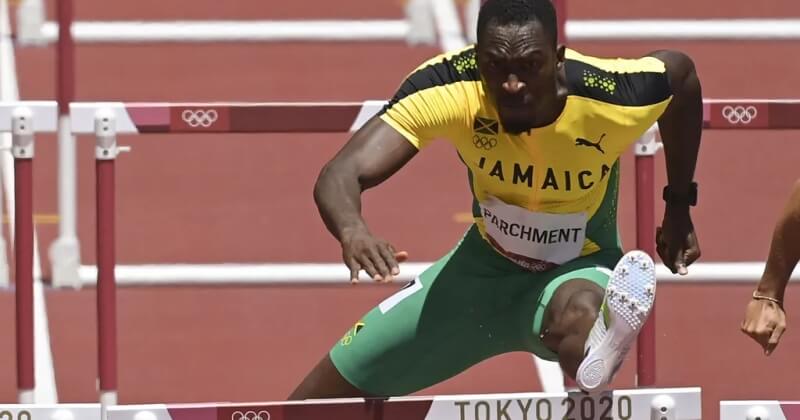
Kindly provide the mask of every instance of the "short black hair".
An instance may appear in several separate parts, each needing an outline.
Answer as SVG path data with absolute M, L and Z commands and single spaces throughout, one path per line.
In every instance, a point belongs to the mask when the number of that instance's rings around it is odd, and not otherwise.
M 554 46 L 558 44 L 558 26 L 555 8 L 550 0 L 487 0 L 480 8 L 477 25 L 477 38 L 480 40 L 482 34 L 487 25 L 492 24 L 506 25 L 507 24 L 515 24 L 522 25 L 536 21 L 538 21 L 543 28 L 546 34 L 551 37 Z

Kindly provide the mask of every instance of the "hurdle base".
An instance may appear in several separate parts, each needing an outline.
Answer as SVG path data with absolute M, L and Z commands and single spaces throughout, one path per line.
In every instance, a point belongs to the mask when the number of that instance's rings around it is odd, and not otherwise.
M 105 407 L 117 405 L 118 397 L 116 391 L 101 391 L 99 401 L 101 405 Z
M 18 402 L 21 404 L 35 404 L 35 391 L 32 389 L 20 389 L 18 392 Z
M 82 285 L 79 274 L 80 262 L 80 251 L 78 237 L 67 237 L 65 236 L 57 239 L 51 246 L 49 250 L 49 255 L 52 266 L 52 286 L 55 288 L 63 288 L 70 287 L 74 289 L 80 289 Z

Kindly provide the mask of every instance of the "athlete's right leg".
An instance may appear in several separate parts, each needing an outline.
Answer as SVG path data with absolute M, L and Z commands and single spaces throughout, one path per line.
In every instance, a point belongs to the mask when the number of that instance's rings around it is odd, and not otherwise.
M 326 354 L 291 394 L 287 399 L 294 400 L 333 398 L 366 397 L 369 396 L 348 382 L 338 371 L 331 361 L 330 356 Z
M 524 348 L 518 333 L 509 322 L 515 308 L 501 291 L 502 277 L 509 263 L 497 255 L 493 254 L 473 226 L 455 249 L 399 291 L 382 302 L 354 324 L 292 393 L 290 399 L 369 396 L 380 397 L 407 395 L 450 378 L 478 362 L 497 354 Z

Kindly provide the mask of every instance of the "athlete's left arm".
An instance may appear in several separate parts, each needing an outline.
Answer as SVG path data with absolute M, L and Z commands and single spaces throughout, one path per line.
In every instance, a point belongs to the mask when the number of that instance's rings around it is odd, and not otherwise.
M 664 50 L 647 54 L 662 60 L 665 65 L 671 89 L 672 99 L 664 112 L 658 120 L 658 124 L 665 152 L 668 187 L 672 194 L 683 197 L 689 194 L 694 175 L 701 138 L 703 117 L 702 88 L 693 61 L 687 55 L 676 51 Z M 673 273 L 686 274 L 688 266 L 700 257 L 700 249 L 691 219 L 689 204 L 678 201 L 666 203 L 663 224 L 658 228 L 656 237 L 658 253 L 664 263 Z

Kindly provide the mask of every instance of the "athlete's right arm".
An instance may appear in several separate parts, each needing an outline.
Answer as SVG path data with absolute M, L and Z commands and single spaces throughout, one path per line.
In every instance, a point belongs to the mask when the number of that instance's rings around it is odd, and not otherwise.
M 351 281 L 356 282 L 359 271 L 363 270 L 376 281 L 389 280 L 399 272 L 398 260 L 406 257 L 405 253 L 397 253 L 389 243 L 374 236 L 369 230 L 361 214 L 361 192 L 381 183 L 405 165 L 416 153 L 438 138 L 452 138 L 454 131 L 470 122 L 468 92 L 474 92 L 474 85 L 480 80 L 474 58 L 474 49 L 468 48 L 454 55 L 441 55 L 422 64 L 407 76 L 393 97 L 381 111 L 359 130 L 322 170 L 315 187 L 315 200 L 327 228 L 342 244 L 343 258 L 351 272 Z M 471 88 L 465 88 L 462 82 L 470 83 Z
M 418 149 L 394 128 L 377 116 L 369 120 L 323 168 L 317 180 L 314 190 L 314 197 L 321 216 L 328 229 L 341 242 L 344 262 L 350 270 L 352 283 L 357 281 L 359 271 L 363 270 L 376 281 L 391 280 L 392 276 L 399 274 L 398 259 L 404 259 L 405 253 L 397 254 L 391 244 L 372 235 L 361 215 L 361 193 L 367 189 L 380 184 L 401 168 L 417 153 Z

